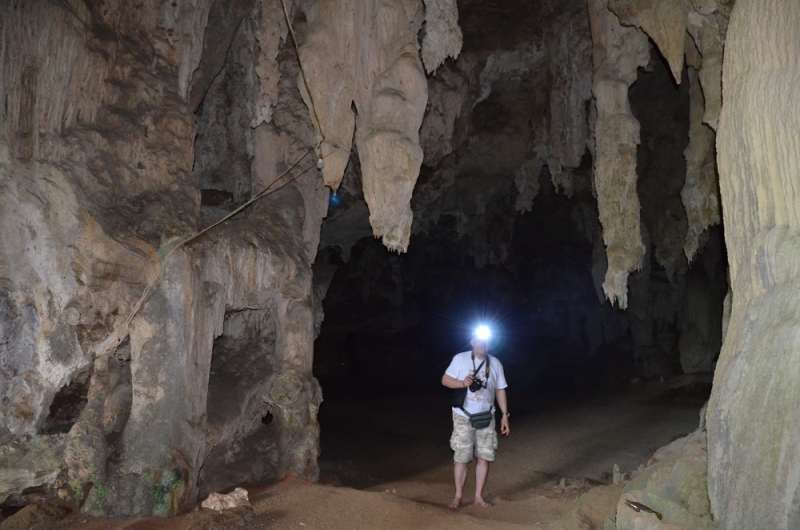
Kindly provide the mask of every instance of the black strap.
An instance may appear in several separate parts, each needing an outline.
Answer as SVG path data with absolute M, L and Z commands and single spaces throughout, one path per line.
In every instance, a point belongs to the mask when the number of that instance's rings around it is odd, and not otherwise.
M 490 358 L 487 353 L 485 358 L 478 366 L 474 371 L 472 375 L 473 379 L 484 365 L 486 362 L 485 377 L 488 384 L 488 380 L 490 368 Z M 460 409 L 470 418 L 475 415 L 465 410 L 463 405 L 458 407 Z M 474 361 L 475 361 L 474 353 L 472 353 L 471 356 L 473 367 L 475 367 Z M 493 402 L 490 411 L 491 411 L 494 406 Z M 481 412 L 476 414 L 482 414 Z
M 488 354 L 486 354 L 485 358 L 475 370 L 472 374 L 474 378 L 485 362 L 486 364 L 485 373 L 485 377 L 487 381 L 489 376 L 490 368 L 490 361 L 489 363 L 490 358 Z M 473 366 L 475 369 L 475 360 L 474 353 L 472 353 L 471 356 Z

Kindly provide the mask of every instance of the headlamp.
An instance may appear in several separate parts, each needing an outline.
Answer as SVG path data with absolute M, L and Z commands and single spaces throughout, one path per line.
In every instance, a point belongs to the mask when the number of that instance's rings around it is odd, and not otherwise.
M 491 331 L 489 327 L 485 325 L 481 325 L 476 328 L 474 333 L 474 337 L 482 341 L 488 341 L 491 337 Z

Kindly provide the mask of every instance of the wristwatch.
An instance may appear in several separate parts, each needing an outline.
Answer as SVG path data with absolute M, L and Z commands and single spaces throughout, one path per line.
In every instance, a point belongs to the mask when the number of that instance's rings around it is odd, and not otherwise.
M 509 417 L 510 419 L 510 412 L 502 412 L 501 414 L 506 417 Z

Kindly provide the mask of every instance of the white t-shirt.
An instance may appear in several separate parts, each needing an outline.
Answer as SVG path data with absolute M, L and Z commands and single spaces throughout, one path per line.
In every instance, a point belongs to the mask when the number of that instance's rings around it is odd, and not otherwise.
M 467 396 L 464 405 L 464 409 L 471 414 L 487 411 L 494 410 L 495 394 L 496 390 L 508 388 L 502 365 L 494 356 L 486 355 L 490 361 L 488 383 L 486 387 L 477 392 L 467 391 Z M 462 380 L 475 371 L 482 361 L 475 357 L 473 366 L 472 351 L 467 351 L 455 355 L 445 373 L 455 379 Z M 476 379 L 486 380 L 486 365 L 484 364 L 476 375 Z M 455 412 L 466 417 L 463 411 L 454 407 Z

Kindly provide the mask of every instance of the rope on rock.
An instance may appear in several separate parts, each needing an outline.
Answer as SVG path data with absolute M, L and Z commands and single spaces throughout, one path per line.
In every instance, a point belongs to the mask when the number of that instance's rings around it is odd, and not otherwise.
M 316 108 L 303 65 L 301 60 L 298 41 L 292 24 L 291 23 L 285 0 L 281 0 L 282 9 L 285 16 L 285 20 L 293 42 L 297 55 L 301 76 L 306 93 L 308 96 L 312 113 L 312 117 L 320 135 L 320 140 L 318 140 L 314 148 L 316 154 L 318 159 L 318 166 L 321 165 L 322 158 L 321 153 L 321 144 L 326 140 L 322 131 L 321 124 L 317 113 Z M 322 167 L 317 168 L 322 170 Z
M 219 220 L 172 245 L 160 260 L 157 268 L 142 294 L 134 305 L 130 313 L 117 332 L 112 349 L 119 365 L 122 366 L 130 360 L 119 353 L 118 349 L 123 340 L 128 336 L 128 330 L 133 319 L 161 279 L 168 260 L 175 251 L 235 216 L 260 199 L 277 191 L 288 185 L 313 168 L 322 169 L 324 157 L 321 152 L 321 144 L 327 141 L 323 132 L 300 55 L 298 41 L 293 27 L 290 20 L 285 0 L 281 0 L 284 15 L 297 55 L 304 87 L 309 99 L 309 104 L 313 119 L 320 137 L 316 144 L 308 149 L 292 164 L 271 183 L 246 202 Z M 313 149 L 317 157 L 317 161 L 293 177 L 274 189 L 271 188 L 298 165 Z M 343 149 L 342 147 L 332 142 L 327 142 L 336 148 Z
M 257 201 L 281 189 L 296 180 L 310 170 L 316 168 L 316 164 L 307 167 L 299 173 L 273 189 L 273 186 L 291 171 L 305 158 L 312 152 L 313 148 L 309 148 L 290 166 L 266 187 L 256 194 L 246 202 L 219 220 L 197 232 L 180 240 L 169 248 L 161 259 L 157 268 L 142 294 L 134 305 L 131 311 L 116 334 L 116 339 L 113 348 L 117 362 L 121 366 L 130 360 L 119 353 L 118 347 L 127 336 L 129 327 L 133 319 L 159 282 L 170 256 L 178 249 L 201 236 L 237 215 Z
M 301 59 L 298 40 L 292 24 L 291 24 L 288 10 L 286 6 L 285 0 L 281 0 L 286 23 L 288 28 L 297 54 L 301 76 L 305 91 L 308 96 L 310 109 L 312 114 L 312 118 L 319 134 L 320 138 L 315 145 L 314 149 L 318 159 L 318 169 L 323 169 L 322 165 L 324 156 L 322 156 L 321 149 L 322 143 L 327 143 L 335 148 L 349 153 L 350 149 L 342 146 L 337 143 L 330 140 L 325 136 L 317 111 L 313 96 L 311 92 L 304 65 Z

